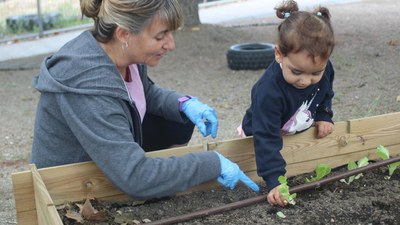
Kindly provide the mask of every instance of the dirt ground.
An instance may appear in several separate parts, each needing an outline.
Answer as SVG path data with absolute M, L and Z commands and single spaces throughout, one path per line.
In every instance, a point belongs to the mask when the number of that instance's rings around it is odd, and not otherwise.
M 398 25 L 400 1 L 383 0 L 379 1 L 365 0 L 359 2 L 329 6 L 336 38 L 336 46 L 331 59 L 335 69 L 335 95 L 333 103 L 334 120 L 338 121 L 400 111 L 400 30 Z M 217 140 L 225 140 L 237 137 L 236 128 L 240 123 L 243 115 L 250 102 L 250 90 L 255 81 L 262 75 L 263 71 L 232 71 L 227 67 L 226 52 L 230 45 L 245 42 L 276 42 L 277 18 L 264 18 L 255 20 L 239 21 L 221 26 L 203 24 L 196 28 L 177 32 L 175 37 L 177 49 L 166 56 L 158 66 L 149 70 L 150 75 L 154 81 L 165 87 L 171 88 L 187 94 L 197 96 L 203 101 L 216 109 L 220 124 Z M 199 220 L 193 224 L 230 224 L 253 223 L 294 224 L 288 218 L 297 217 L 295 224 L 399 224 L 399 193 L 400 189 L 399 176 L 391 181 L 383 181 L 380 176 L 365 183 L 346 188 L 342 185 L 333 190 L 331 186 L 321 190 L 306 192 L 310 198 L 301 200 L 299 205 L 282 209 L 270 207 L 266 204 L 261 204 L 234 211 L 228 214 L 214 216 L 210 219 Z M 9 225 L 16 224 L 11 178 L 11 173 L 27 169 L 32 139 L 35 110 L 39 95 L 31 86 L 31 80 L 36 73 L 43 56 L 0 63 L 0 170 L 0 224 Z M 181 204 L 189 205 L 202 199 L 209 199 L 211 205 L 217 199 L 225 203 L 225 198 L 236 200 L 247 198 L 251 195 L 247 190 L 241 188 L 234 191 L 218 190 L 190 195 L 176 201 L 172 200 L 159 204 L 161 215 L 167 204 L 174 206 Z M 198 144 L 213 141 L 209 138 L 204 138 L 196 131 L 190 144 Z M 284 220 L 271 221 L 279 209 L 289 216 Z M 323 220 L 315 219 L 324 212 L 329 212 L 332 216 Z M 340 220 L 336 214 L 345 215 L 348 220 Z M 392 194 L 384 192 L 381 190 L 395 190 Z M 358 211 L 366 211 L 365 218 Z M 343 195 L 348 191 L 352 191 L 350 195 Z M 142 214 L 141 218 L 150 217 Z
M 260 203 L 210 216 L 186 221 L 179 224 L 285 224 L 291 225 L 330 224 L 399 224 L 400 220 L 399 210 L 400 204 L 400 172 L 395 173 L 389 181 L 383 178 L 389 172 L 385 167 L 363 173 L 363 177 L 349 184 L 338 181 L 319 188 L 298 193 L 295 199 L 296 204 L 285 207 L 273 207 L 266 204 Z M 202 191 L 187 195 L 170 197 L 144 202 L 125 202 L 121 203 L 92 200 L 92 204 L 95 209 L 106 214 L 103 218 L 108 219 L 104 224 L 118 225 L 123 224 L 136 224 L 131 221 L 152 221 L 160 224 L 159 220 L 175 217 L 201 210 L 212 208 L 258 196 L 243 185 L 232 191 L 222 188 L 209 191 Z M 69 203 L 59 208 L 59 213 L 65 225 L 79 224 L 75 220 L 65 217 L 65 211 L 70 210 L 80 212 L 75 203 Z M 305 183 L 304 179 L 312 174 L 308 174 L 288 180 L 291 187 Z M 346 168 L 340 168 L 329 175 L 345 172 Z M 276 214 L 282 212 L 287 218 L 281 218 Z M 95 224 L 86 221 L 84 225 Z M 83 205 L 84 201 L 78 203 Z

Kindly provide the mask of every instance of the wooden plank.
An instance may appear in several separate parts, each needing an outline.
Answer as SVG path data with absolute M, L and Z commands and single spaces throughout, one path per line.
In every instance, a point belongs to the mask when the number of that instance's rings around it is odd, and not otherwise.
M 84 199 L 89 196 L 95 196 L 100 199 L 106 199 L 110 198 L 122 200 L 130 198 L 114 187 L 93 162 L 85 162 L 81 163 L 39 169 L 40 174 L 47 187 L 52 199 L 56 205 L 64 203 L 67 198 L 70 201 L 78 201 Z M 34 198 L 32 175 L 30 171 L 12 173 L 13 185 L 13 189 L 15 196 L 17 214 L 36 209 Z M 160 157 L 177 156 L 193 152 L 205 151 L 203 145 L 193 145 L 195 146 L 182 147 L 146 153 L 149 157 Z
M 350 133 L 356 136 L 362 143 L 363 147 L 370 148 L 375 148 L 380 144 L 384 145 L 388 145 L 395 144 L 399 142 L 400 134 L 400 113 L 392 113 L 388 114 L 353 120 L 349 121 Z
M 310 137 L 312 136 L 307 137 L 309 132 L 305 132 L 304 134 L 299 134 L 298 138 L 294 136 L 284 139 L 284 147 L 281 152 L 287 162 L 294 163 L 305 162 L 305 161 L 338 156 L 363 151 L 367 151 L 376 147 L 381 144 L 385 146 L 389 146 L 398 143 L 400 139 L 400 122 L 396 125 L 383 124 L 378 127 L 373 123 L 369 123 L 368 120 L 364 120 L 363 122 L 359 121 L 360 126 L 364 127 L 365 131 L 361 133 L 360 132 L 354 133 L 355 132 L 346 133 L 346 128 L 340 126 L 340 129 L 336 129 L 334 133 L 322 139 L 317 139 Z
M 365 156 L 369 155 L 371 160 L 379 157 L 374 152 L 379 144 L 386 146 L 395 145 L 400 142 L 400 113 L 393 113 L 393 114 L 371 117 L 371 121 L 367 118 L 359 119 L 346 122 L 339 122 L 335 124 L 335 131 L 327 137 L 320 139 L 315 139 L 315 129 L 312 128 L 305 132 L 295 135 L 283 137 L 284 146 L 281 152 L 287 163 L 287 175 L 292 176 L 301 173 L 312 172 L 318 163 L 327 162 L 332 162 L 333 167 L 336 167 L 347 163 L 349 159 L 358 160 L 361 155 Z M 237 163 L 244 172 L 248 173 L 256 171 L 254 155 L 254 149 L 252 137 L 241 139 L 237 139 L 220 142 L 209 143 L 207 148 L 215 150 L 221 153 L 231 160 Z M 399 149 L 393 149 L 391 155 L 400 154 Z M 353 133 L 349 133 L 350 128 L 351 123 Z
M 253 138 L 251 137 L 247 137 L 245 138 L 240 138 L 223 141 L 217 142 L 213 142 L 208 144 L 208 150 L 216 150 L 227 158 L 234 162 L 238 164 L 241 169 L 245 172 L 250 172 L 256 170 L 255 155 L 254 151 Z
M 203 145 L 194 145 L 190 146 L 180 147 L 168 149 L 150 152 L 147 152 L 146 155 L 150 157 L 165 157 L 176 156 L 180 156 L 191 153 L 200 152 L 206 151 L 206 147 L 205 149 Z
M 79 163 L 54 167 L 39 169 L 41 175 L 53 200 L 56 205 L 65 203 L 65 199 L 69 199 L 69 201 L 78 201 L 83 199 L 95 197 L 100 198 L 107 196 L 114 196 L 122 194 L 122 192 L 115 188 L 104 175 L 94 162 L 85 162 L 83 163 Z
M 312 128 L 305 132 L 296 135 L 284 136 L 283 139 L 284 146 L 281 152 L 287 163 L 288 164 L 307 161 L 318 158 L 320 153 L 322 157 L 327 157 L 339 154 L 337 136 L 347 134 L 347 122 L 337 123 L 335 131 L 332 135 L 323 139 L 315 139 L 315 130 Z M 253 139 L 251 136 L 246 138 L 241 138 L 218 142 L 209 143 L 208 148 L 211 150 L 216 150 L 231 160 L 237 163 L 245 173 L 249 172 L 256 171 L 256 167 L 254 150 Z
M 23 211 L 17 212 L 17 224 L 20 225 L 38 225 L 38 222 L 36 209 L 32 210 L 26 211 Z
M 30 169 L 32 173 L 35 197 L 37 216 L 38 220 L 38 224 L 43 225 L 61 225 L 63 224 L 55 206 L 49 193 L 35 165 L 31 164 Z
M 312 128 L 305 132 L 299 134 L 283 137 L 284 148 L 280 152 L 288 164 L 306 162 L 312 160 L 317 160 L 323 158 L 339 157 L 343 155 L 344 160 L 347 154 L 358 152 L 367 151 L 376 147 L 381 144 L 385 146 L 389 146 L 398 143 L 400 139 L 400 113 L 373 117 L 370 122 L 368 118 L 345 122 L 340 122 L 335 124 L 335 131 L 330 135 L 322 139 L 315 139 L 315 129 Z M 254 148 L 251 137 L 243 139 L 236 139 L 223 142 L 209 143 L 209 149 L 214 149 L 226 156 L 226 157 L 239 164 L 243 171 L 248 172 L 256 170 L 254 155 Z M 353 133 L 349 133 L 351 123 Z
M 284 137 L 284 146 L 282 154 L 287 163 L 287 175 L 292 176 L 313 171 L 316 165 L 323 162 L 333 167 L 346 164 L 350 159 L 355 161 L 369 154 L 371 160 L 377 157 L 374 153 L 377 146 L 381 144 L 390 149 L 392 156 L 400 154 L 400 113 L 395 113 L 378 116 L 336 123 L 334 133 L 323 139 L 316 139 L 314 128 L 297 135 Z M 79 201 L 88 197 L 95 197 L 100 199 L 125 200 L 130 198 L 113 186 L 93 162 L 87 162 L 41 169 L 38 170 L 54 204 L 62 204 L 66 201 Z M 209 150 L 216 150 L 238 164 L 246 174 L 256 181 L 263 181 L 257 176 L 254 155 L 254 150 L 252 137 L 209 143 L 204 146 L 198 145 L 158 151 L 146 154 L 151 157 L 161 157 L 178 156 L 193 152 L 199 152 Z M 35 201 L 32 174 L 29 170 L 12 174 L 14 192 L 16 204 L 17 216 L 19 224 L 32 224 L 32 220 L 37 222 Z M 218 181 L 214 180 L 195 187 L 183 193 L 219 187 Z
M 394 127 L 396 131 L 400 125 L 400 112 L 395 112 L 397 113 L 391 113 L 380 115 L 355 119 L 349 121 L 350 125 L 350 132 L 359 134 L 368 133 L 378 130 L 387 131 L 387 129 L 392 130 L 393 130 Z
M 26 171 L 12 173 L 12 181 L 15 204 L 16 210 L 18 216 L 18 213 L 35 209 L 34 194 L 33 183 L 32 174 L 30 170 Z
M 380 158 L 375 154 L 376 148 L 368 149 L 364 151 L 353 152 L 348 154 L 317 159 L 312 160 L 304 162 L 288 164 L 286 167 L 287 171 L 286 176 L 290 177 L 300 174 L 308 173 L 313 172 L 318 164 L 323 163 L 327 164 L 331 167 L 334 168 L 347 165 L 350 160 L 357 161 L 362 158 L 366 156 L 371 160 L 375 160 Z M 400 144 L 394 145 L 386 146 L 391 153 L 392 157 L 400 155 Z
M 130 198 L 113 186 L 110 182 L 93 162 L 87 163 L 77 164 L 69 166 L 59 166 L 61 167 L 50 169 L 40 169 L 40 172 L 52 197 L 55 204 L 62 204 L 66 198 L 76 201 L 84 199 L 88 197 L 95 197 L 100 199 L 112 196 L 119 199 L 125 199 Z M 196 145 L 194 146 L 182 147 L 146 153 L 147 156 L 152 157 L 162 157 L 177 156 L 195 152 L 205 151 L 202 145 Z M 57 169 L 57 173 L 53 170 Z
M 335 128 L 334 132 L 326 137 L 318 140 L 315 136 L 316 130 L 315 128 L 311 128 L 305 132 L 294 135 L 286 136 L 283 137 L 283 148 L 281 151 L 282 156 L 284 157 L 287 163 L 295 163 L 302 162 L 314 159 L 323 158 L 345 153 L 345 151 L 340 144 L 341 136 L 348 137 L 348 122 L 340 122 L 335 124 Z
M 14 197 L 15 201 L 16 213 L 17 221 L 19 225 L 36 225 L 38 224 L 36 208 L 35 203 L 33 183 L 32 174 L 31 170 L 27 171 L 12 173 L 12 180 Z
M 283 139 L 284 146 L 281 152 L 282 155 L 288 164 L 292 163 L 308 161 L 308 160 L 317 159 L 320 157 L 328 157 L 340 154 L 345 154 L 347 149 L 343 149 L 339 146 L 339 137 L 344 136 L 348 136 L 348 122 L 340 122 L 335 125 L 335 129 L 334 133 L 327 137 L 322 139 L 315 139 L 315 129 L 312 128 L 305 132 L 296 135 L 284 136 Z M 207 148 L 210 150 L 216 150 L 231 160 L 237 163 L 243 171 L 248 172 L 255 171 L 256 167 L 253 140 L 252 136 L 251 137 L 241 138 L 224 141 L 209 143 Z M 351 153 L 351 147 L 349 147 L 350 151 Z

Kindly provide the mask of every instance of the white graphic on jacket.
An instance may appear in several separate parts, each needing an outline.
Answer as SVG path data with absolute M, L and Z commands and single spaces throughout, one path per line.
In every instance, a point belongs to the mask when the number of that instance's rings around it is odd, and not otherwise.
M 286 135 L 290 135 L 307 129 L 313 124 L 314 120 L 312 116 L 312 114 L 309 110 L 309 108 L 313 101 L 316 95 L 316 93 L 309 103 L 308 102 L 308 101 L 303 102 L 302 104 L 292 117 L 287 121 L 281 129 L 281 132 Z

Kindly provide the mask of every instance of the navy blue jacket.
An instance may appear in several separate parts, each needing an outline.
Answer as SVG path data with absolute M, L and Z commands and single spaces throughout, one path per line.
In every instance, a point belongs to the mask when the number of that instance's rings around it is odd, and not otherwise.
M 331 102 L 334 95 L 333 89 L 334 71 L 330 60 L 328 62 L 321 81 L 304 89 L 297 89 L 285 81 L 279 64 L 274 61 L 267 69 L 263 75 L 255 84 L 252 89 L 251 96 L 251 106 L 247 109 L 241 125 L 246 136 L 253 136 L 258 175 L 266 181 L 267 187 L 270 190 L 279 185 L 278 177 L 286 173 L 286 163 L 280 152 L 283 146 L 282 135 L 289 134 L 294 134 L 305 130 L 312 126 L 313 122 L 320 121 L 327 121 L 333 123 L 332 118 Z

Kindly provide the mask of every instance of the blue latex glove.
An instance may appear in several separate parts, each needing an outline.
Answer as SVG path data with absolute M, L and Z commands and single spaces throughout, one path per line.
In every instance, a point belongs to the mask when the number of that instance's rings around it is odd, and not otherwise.
M 182 112 L 184 112 L 189 119 L 197 126 L 199 130 L 202 134 L 205 137 L 211 134 L 213 138 L 216 138 L 218 127 L 218 121 L 216 115 L 215 110 L 210 107 L 207 105 L 202 103 L 196 98 L 191 98 L 183 103 L 182 106 Z
M 234 163 L 226 158 L 224 156 L 217 152 L 215 152 L 218 156 L 220 160 L 221 168 L 221 174 L 217 179 L 220 183 L 226 187 L 228 187 L 233 190 L 238 181 L 242 182 L 254 191 L 259 193 L 259 186 L 246 175 L 244 173 L 239 167 L 236 163 Z

